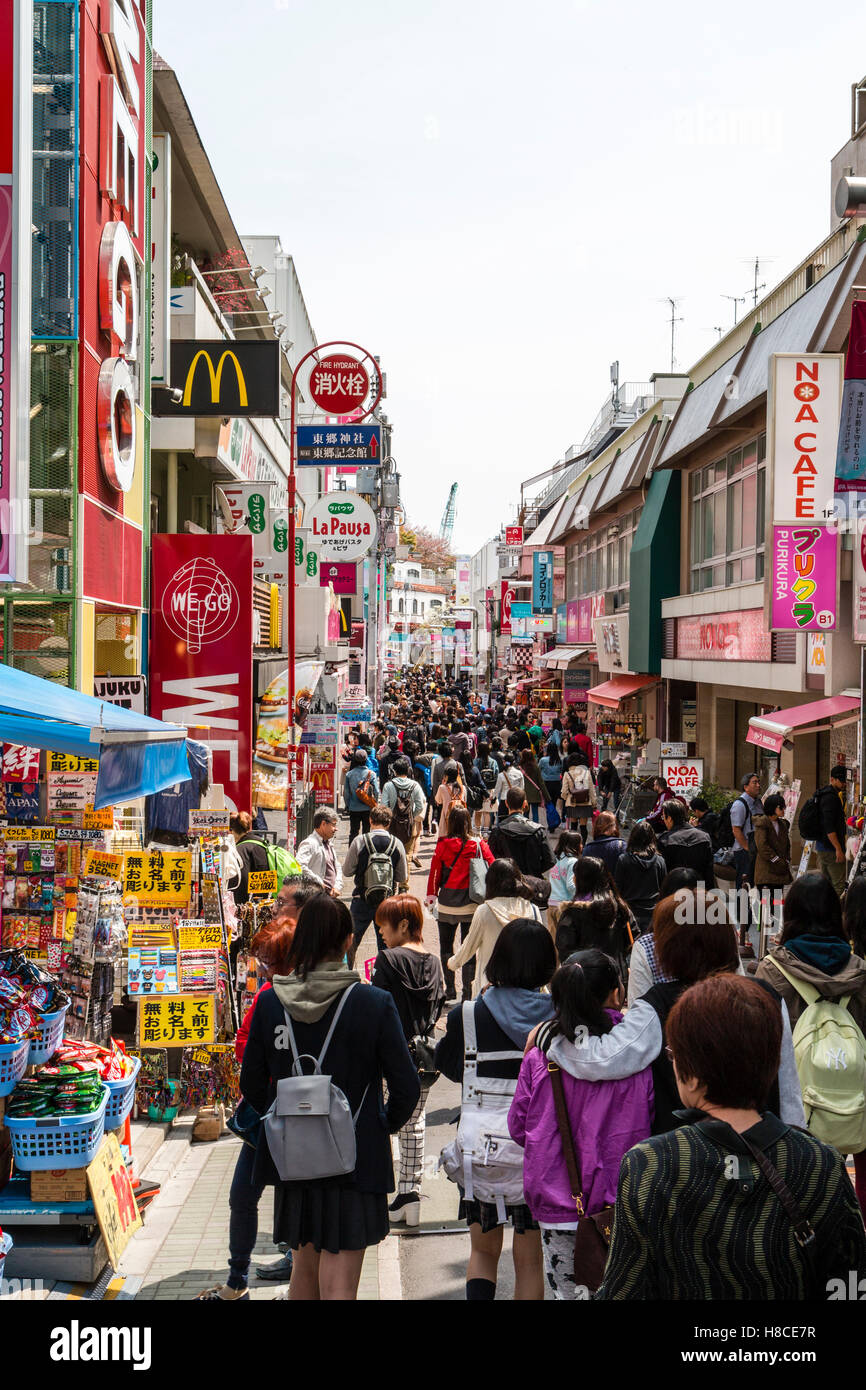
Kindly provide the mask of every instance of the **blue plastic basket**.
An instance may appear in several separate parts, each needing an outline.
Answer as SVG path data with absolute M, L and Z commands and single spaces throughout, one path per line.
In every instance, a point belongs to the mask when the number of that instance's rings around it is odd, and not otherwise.
M 38 1065 L 48 1062 L 57 1050 L 63 1038 L 66 1014 L 69 1007 L 68 1003 L 59 1010 L 42 1015 L 40 1035 L 29 1043 L 29 1065 Z
M 48 1116 L 41 1118 L 7 1118 L 5 1123 L 10 1135 L 15 1166 L 21 1172 L 86 1167 L 95 1158 L 104 1134 L 105 1111 L 108 1099 L 108 1088 L 103 1082 L 103 1100 L 99 1109 L 83 1117 Z
M 25 1038 L 22 1042 L 0 1045 L 0 1097 L 4 1097 L 12 1093 L 25 1071 L 28 1064 L 29 1042 Z
M 110 1131 L 120 1128 L 132 1110 L 134 1104 L 136 1084 L 141 1065 L 141 1058 L 129 1058 L 134 1064 L 131 1074 L 124 1079 L 114 1081 L 108 1080 L 103 1083 L 108 1089 L 109 1093 L 105 1116 L 105 1130 Z

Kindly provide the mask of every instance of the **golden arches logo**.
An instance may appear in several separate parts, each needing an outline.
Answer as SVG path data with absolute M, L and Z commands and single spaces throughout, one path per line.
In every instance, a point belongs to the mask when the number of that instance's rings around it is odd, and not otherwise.
M 233 363 L 237 381 L 240 407 L 247 408 L 248 399 L 244 375 L 234 351 L 226 350 L 221 353 L 216 370 L 214 370 L 210 355 L 205 349 L 199 349 L 193 358 L 187 374 L 182 402 L 184 407 L 190 407 L 193 383 L 199 360 L 204 359 L 210 377 L 211 393 L 211 403 L 215 405 L 219 403 L 222 372 L 227 358 Z

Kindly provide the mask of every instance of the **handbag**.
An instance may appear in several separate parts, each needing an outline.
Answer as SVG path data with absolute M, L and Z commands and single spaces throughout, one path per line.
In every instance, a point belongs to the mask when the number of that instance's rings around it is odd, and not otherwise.
M 374 807 L 377 803 L 375 796 L 368 790 L 372 777 L 372 773 L 368 773 L 367 777 L 357 787 L 355 791 L 355 795 L 360 802 L 369 807 Z
M 429 1036 L 423 1036 L 419 1034 L 412 1037 L 408 1043 L 410 1053 L 418 1071 L 419 1079 L 425 1084 L 432 1084 L 439 1074 L 434 1061 L 435 1046 Z
M 561 825 L 561 819 L 552 801 L 547 801 L 545 804 L 548 830 L 554 831 Z
M 241 1098 L 236 1110 L 226 1121 L 226 1127 L 246 1144 L 253 1149 L 257 1148 L 261 1131 L 261 1118 L 247 1100 Z
M 481 852 L 481 839 L 476 842 L 476 851 L 469 865 L 469 900 L 474 903 L 483 903 L 486 898 L 486 885 L 488 865 Z
M 470 906 L 472 901 L 469 892 L 469 888 L 452 889 L 448 888 L 448 881 L 452 872 L 463 852 L 462 845 L 453 862 L 449 865 L 442 864 L 442 870 L 437 898 L 438 906 L 447 909 L 456 909 Z
M 566 802 L 566 806 L 568 809 L 590 804 L 590 792 L 589 787 L 577 786 L 572 775 L 571 770 L 567 773 L 569 780 L 570 788 Z
M 574 1251 L 574 1275 L 576 1283 L 592 1292 L 596 1291 L 602 1283 L 610 1243 L 614 1212 L 613 1206 L 607 1206 L 594 1213 L 585 1214 L 583 1200 L 583 1187 L 576 1150 L 569 1120 L 560 1068 L 548 1058 L 548 1071 L 552 1084 L 556 1115 L 570 1187 L 576 1206 L 578 1218 Z

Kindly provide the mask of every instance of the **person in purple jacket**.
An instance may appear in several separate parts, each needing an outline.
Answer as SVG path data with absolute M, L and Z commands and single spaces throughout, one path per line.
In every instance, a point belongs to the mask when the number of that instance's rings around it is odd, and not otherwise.
M 577 1038 L 607 1034 L 622 1021 L 623 988 L 615 962 L 601 950 L 576 952 L 554 975 L 550 988 L 556 1016 L 537 1032 L 535 1044 L 524 1057 L 507 1122 L 512 1139 L 524 1149 L 524 1191 L 526 1203 L 541 1229 L 545 1275 L 556 1300 L 574 1300 L 589 1297 L 576 1283 L 573 1270 L 576 1217 L 557 1119 L 546 1051 L 554 1037 Z M 618 1081 L 578 1080 L 562 1072 L 562 1080 L 583 1186 L 584 1211 L 589 1215 L 615 1203 L 621 1159 L 630 1148 L 649 1137 L 653 1115 L 653 1084 L 650 1066 Z

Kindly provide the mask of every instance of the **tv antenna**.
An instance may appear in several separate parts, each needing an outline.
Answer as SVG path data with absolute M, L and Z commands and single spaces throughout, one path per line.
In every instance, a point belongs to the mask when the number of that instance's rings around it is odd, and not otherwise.
M 667 303 L 670 307 L 671 352 L 670 363 L 670 371 L 673 373 L 676 367 L 675 348 L 675 340 L 676 324 L 684 321 L 683 316 L 677 316 L 676 311 L 680 302 L 680 298 L 667 296 L 661 302 Z
M 738 320 L 737 315 L 737 304 L 745 304 L 746 296 L 737 296 L 733 295 L 723 294 L 720 297 L 730 300 L 733 304 L 734 326 L 736 326 Z
M 760 269 L 761 261 L 772 261 L 774 258 L 756 256 L 753 265 L 753 286 L 747 293 L 753 295 L 753 307 L 757 307 L 759 291 L 767 287 L 767 282 L 759 282 Z M 752 258 L 746 258 L 749 264 Z

